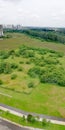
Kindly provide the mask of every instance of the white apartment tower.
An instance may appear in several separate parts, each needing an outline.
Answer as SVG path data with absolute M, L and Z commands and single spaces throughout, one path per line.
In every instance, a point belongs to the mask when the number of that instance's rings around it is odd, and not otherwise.
M 4 26 L 0 25 L 0 37 L 3 36 L 3 27 Z

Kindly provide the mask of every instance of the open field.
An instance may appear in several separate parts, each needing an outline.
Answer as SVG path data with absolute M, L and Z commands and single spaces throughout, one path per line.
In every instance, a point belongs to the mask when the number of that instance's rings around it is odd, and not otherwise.
M 8 39 L 0 40 L 0 50 L 4 50 L 9 49 L 7 50 L 12 49 L 13 49 L 18 47 L 23 44 L 29 46 L 38 47 L 43 48 L 41 47 L 51 49 L 62 52 L 65 54 L 65 45 L 56 43 L 43 41 L 33 38 L 31 38 L 31 37 L 24 34 L 15 33 L 11 34 L 11 33 L 8 35 L 13 35 L 13 37 Z
M 31 50 L 31 48 L 28 48 L 24 46 L 20 48 L 20 50 L 17 49 L 15 52 L 11 52 L 11 51 L 6 55 L 4 55 L 8 53 L 1 53 L 0 58 L 0 63 L 7 63 L 3 69 L 2 73 L 0 69 L 0 90 L 0 103 L 2 103 L 6 104 L 10 106 L 16 107 L 29 112 L 33 112 L 37 113 L 50 115 L 54 116 L 63 117 L 65 118 L 65 74 L 65 67 L 64 69 L 65 61 L 64 63 L 65 56 L 60 53 L 55 52 L 47 50 L 42 50 L 42 51 L 38 49 L 37 50 L 35 49 Z M 47 81 L 45 81 L 50 83 L 41 83 L 40 80 L 41 75 L 39 75 L 39 69 L 43 69 L 45 68 L 46 75 L 47 73 L 47 71 L 49 71 L 49 75 L 50 74 L 56 73 L 55 77 L 55 80 L 56 84 L 50 82 L 54 82 L 53 77 L 53 76 Z M 56 78 L 59 78 L 59 77 L 62 78 L 60 82 L 64 84 L 64 87 L 58 85 L 57 79 Z M 14 62 L 13 66 L 17 68 L 10 68 L 12 62 L 13 64 Z M 32 71 L 28 71 L 32 68 L 36 68 Z M 12 79 L 12 76 L 14 73 L 15 79 Z M 28 84 L 30 83 L 34 83 L 32 85 Z M 50 72 L 48 69 L 50 68 L 51 70 Z M 5 58 L 4 57 L 4 56 L 9 56 Z M 32 72 L 32 75 L 30 75 L 31 73 L 29 72 Z M 47 58 L 48 60 L 48 61 L 46 60 Z M 37 71 L 34 70 L 38 69 L 37 70 Z M 57 77 L 56 76 L 56 75 L 59 76 Z M 1 82 L 2 80 L 3 82 L 3 83 Z M 6 96 L 7 94 L 8 96 L 8 97 Z M 39 67 L 37 68 L 34 67 Z M 59 71 L 60 68 L 60 73 Z M 63 80 L 64 77 L 64 82 Z M 19 54 L 20 52 L 20 56 Z M 51 60 L 50 58 L 51 56 Z M 43 61 L 42 59 L 43 57 Z M 50 59 L 50 63 L 49 61 Z M 58 75 L 56 74 L 60 74 Z M 31 60 L 32 59 L 34 60 Z M 43 64 L 40 64 L 41 63 Z
M 1 88 L 0 89 L 1 92 L 9 95 L 13 97 L 12 98 L 8 98 L 10 97 L 0 95 L 0 103 L 3 103 L 11 106 L 16 107 L 29 112 L 34 112 L 42 114 L 53 115 L 51 116 L 65 117 L 65 97 L 64 99 L 65 95 L 65 88 L 60 87 L 53 85 L 43 84 L 45 85 L 40 85 L 35 88 L 32 93 L 28 95 L 28 94 L 21 93 L 17 93 L 14 91 Z

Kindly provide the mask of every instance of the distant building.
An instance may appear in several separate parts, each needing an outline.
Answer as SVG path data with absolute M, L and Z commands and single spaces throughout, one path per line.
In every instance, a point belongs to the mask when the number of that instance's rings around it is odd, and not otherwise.
M 4 26 L 0 25 L 0 37 L 3 36 L 3 27 Z

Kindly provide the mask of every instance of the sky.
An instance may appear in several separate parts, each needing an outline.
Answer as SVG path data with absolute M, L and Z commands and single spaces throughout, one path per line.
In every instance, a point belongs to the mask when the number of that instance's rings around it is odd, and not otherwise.
M 20 24 L 24 26 L 32 26 L 47 27 L 65 27 L 65 0 L 0 0 L 0 24 Z

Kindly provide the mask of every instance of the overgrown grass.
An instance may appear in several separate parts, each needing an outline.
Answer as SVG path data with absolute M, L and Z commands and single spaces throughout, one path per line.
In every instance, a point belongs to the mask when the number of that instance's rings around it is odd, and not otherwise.
M 29 112 L 33 112 L 37 113 L 44 114 L 61 117 L 65 117 L 65 87 L 59 86 L 55 82 L 55 85 L 53 82 L 45 83 L 41 83 L 39 73 L 36 71 L 35 70 L 32 76 L 34 77 L 30 77 L 29 73 L 28 73 L 31 68 L 33 68 L 37 67 L 37 70 L 41 69 L 45 67 L 45 72 L 49 71 L 56 72 L 57 75 L 58 73 L 63 80 L 63 76 L 65 75 L 65 54 L 64 56 L 65 50 L 65 45 L 58 44 L 45 42 L 41 42 L 40 40 L 34 39 L 22 34 L 17 34 L 13 33 L 13 37 L 8 39 L 1 40 L 0 43 L 0 49 L 5 50 L 7 49 L 8 51 L 6 52 L 9 52 L 10 49 L 13 49 L 10 53 L 9 57 L 8 58 L 6 54 L 5 57 L 0 57 L 0 61 L 1 63 L 6 62 L 10 64 L 11 65 L 11 63 L 13 64 L 11 70 L 12 70 L 9 74 L 5 74 L 9 72 L 6 66 L 6 71 L 3 72 L 5 73 L 0 74 L 0 79 L 2 84 L 0 86 L 0 90 L 2 93 L 12 95 L 12 98 L 0 95 L 0 103 L 3 103 L 11 106 L 16 107 Z M 33 46 L 32 52 L 31 50 L 30 52 L 31 47 L 28 52 L 28 48 L 27 47 L 26 51 L 23 56 L 20 51 L 20 56 L 18 53 L 18 48 L 15 52 L 15 55 L 14 52 L 14 48 L 17 48 L 22 44 L 32 47 Z M 44 49 L 44 51 L 38 51 L 39 47 L 40 48 L 43 48 L 53 49 L 49 51 L 48 49 Z M 12 75 L 16 75 L 16 77 L 13 81 L 11 78 Z M 29 87 L 29 85 L 30 83 L 34 84 L 34 87 Z M 52 51 L 54 50 L 58 51 L 63 52 L 63 53 L 57 53 L 59 52 Z M 36 48 L 34 47 L 38 48 L 38 49 L 34 49 Z M 10 68 L 11 66 L 9 66 L 9 70 Z M 51 74 L 51 78 L 52 80 L 52 76 Z M 14 69 L 13 67 L 14 65 Z M 15 67 L 16 66 L 18 67 Z M 5 70 L 5 67 L 4 68 Z
M 10 33 L 8 34 L 11 35 L 11 38 L 2 40 L 0 40 L 0 50 L 6 50 L 18 48 L 19 46 L 23 44 L 29 46 L 33 47 L 46 48 L 58 51 L 63 52 L 65 55 L 65 45 L 54 43 L 56 42 L 49 42 L 43 41 L 33 38 L 31 38 L 31 37 L 24 34 L 16 33 L 12 33 L 14 34 Z
M 0 91 L 5 94 L 11 95 L 12 97 L 13 98 L 9 98 L 5 96 L 0 95 L 0 102 L 11 106 L 19 108 L 26 111 L 38 113 L 43 114 L 52 115 L 61 117 L 65 117 L 65 99 L 64 101 L 65 93 L 65 87 L 63 87 L 65 84 L 63 85 L 62 83 L 65 83 L 65 79 L 64 74 L 65 70 L 64 65 L 64 57 L 65 57 L 63 53 L 61 53 L 46 49 L 37 49 L 24 46 L 21 46 L 20 48 L 15 51 L 8 51 L 8 57 L 4 58 L 3 55 L 3 53 L 6 57 L 6 50 L 5 53 L 1 51 L 0 56 L 0 63 L 2 63 L 2 65 L 0 68 L 0 80 L 2 84 L 0 86 Z M 45 78 L 45 84 L 44 82 L 40 82 L 40 80 L 42 73 L 44 77 L 45 76 L 48 76 L 46 77 Z M 61 79 L 61 87 L 58 84 L 59 79 Z M 14 79 L 12 79 L 12 76 L 14 76 Z M 20 70 L 21 68 L 22 70 L 22 71 Z M 50 78 L 48 78 L 49 75 Z M 42 78 L 44 79 L 43 76 Z M 2 70 L 1 68 L 2 66 Z M 32 68 L 32 72 L 31 70 Z M 51 78 L 50 76 L 51 74 Z

